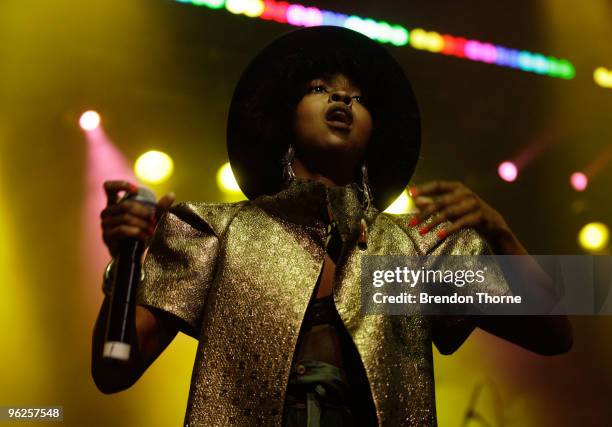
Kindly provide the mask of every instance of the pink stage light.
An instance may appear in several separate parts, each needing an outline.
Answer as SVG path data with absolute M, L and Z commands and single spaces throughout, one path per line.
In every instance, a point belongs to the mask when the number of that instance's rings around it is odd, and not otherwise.
M 574 172 L 570 177 L 570 181 L 571 185 L 575 190 L 580 192 L 585 190 L 588 184 L 588 178 L 584 173 L 580 172 Z
M 96 129 L 99 127 L 101 120 L 100 115 L 96 111 L 90 110 L 83 113 L 80 117 L 79 122 L 80 126 L 83 130 L 88 132 Z
M 516 165 L 512 162 L 508 161 L 504 161 L 499 165 L 498 169 L 498 173 L 501 178 L 505 181 L 509 182 L 513 182 L 517 178 L 518 172 Z
M 82 232 L 82 251 L 84 262 L 84 272 L 87 276 L 83 283 L 90 285 L 96 285 L 99 277 L 110 257 L 106 248 L 103 243 L 100 222 L 100 213 L 106 204 L 106 197 L 103 188 L 104 180 L 126 180 L 136 184 L 138 183 L 134 174 L 131 163 L 106 135 L 101 125 L 93 130 L 85 132 L 87 152 L 85 173 L 86 185 L 83 209 Z M 94 304 L 99 304 L 99 288 L 95 286 L 87 286 L 84 291 L 87 295 L 87 300 Z
M 286 11 L 287 22 L 292 25 L 297 26 L 305 26 L 305 27 L 322 25 L 323 20 L 323 16 L 320 10 L 314 7 L 306 7 L 299 5 L 289 5 Z
M 487 43 L 482 43 L 474 40 L 470 40 L 465 43 L 465 56 L 469 59 L 474 61 L 478 61 L 488 63 L 494 63 L 497 58 L 497 52 L 495 46 L 491 44 Z

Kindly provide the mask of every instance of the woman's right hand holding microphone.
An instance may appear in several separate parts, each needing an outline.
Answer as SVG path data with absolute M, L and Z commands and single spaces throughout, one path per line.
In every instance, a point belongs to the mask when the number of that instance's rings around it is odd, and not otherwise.
M 134 383 L 172 340 L 179 330 L 178 325 L 171 316 L 163 316 L 161 311 L 154 311 L 145 306 L 135 305 L 134 322 L 135 333 L 131 337 L 129 360 L 120 364 L 110 363 L 108 358 L 103 357 L 104 348 L 107 343 L 107 326 L 110 322 L 111 298 L 104 298 L 94 329 L 92 345 L 92 376 L 99 389 L 105 393 L 114 393 L 128 388 Z M 149 204 L 130 199 L 119 202 L 120 192 L 129 196 L 139 194 L 138 187 L 126 181 L 105 181 L 104 186 L 108 201 L 106 207 L 101 213 L 101 224 L 104 241 L 114 261 L 118 259 L 123 239 L 136 239 L 147 243 L 153 234 L 158 221 L 174 202 L 175 196 L 171 193 L 160 198 L 156 204 Z M 103 290 L 106 285 L 106 275 Z M 104 291 L 107 296 L 112 295 Z
M 175 199 L 175 195 L 171 193 L 165 195 L 158 200 L 155 210 L 145 204 L 132 200 L 128 200 L 118 203 L 120 193 L 133 194 L 138 193 L 138 187 L 126 181 L 105 181 L 104 188 L 107 198 L 107 206 L 101 213 L 101 224 L 103 235 L 103 239 L 112 257 L 116 258 L 119 254 L 119 242 L 125 238 L 135 238 L 146 242 L 150 239 L 154 232 L 158 220 L 171 206 Z

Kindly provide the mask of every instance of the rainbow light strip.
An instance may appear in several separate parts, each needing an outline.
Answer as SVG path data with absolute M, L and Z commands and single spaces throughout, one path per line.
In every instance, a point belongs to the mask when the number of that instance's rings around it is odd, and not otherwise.
M 232 13 L 297 26 L 333 25 L 348 28 L 359 32 L 381 43 L 388 43 L 398 46 L 409 45 L 416 49 L 462 58 L 473 61 L 482 62 L 558 78 L 571 79 L 575 77 L 575 68 L 570 61 L 527 51 L 513 49 L 488 43 L 438 33 L 417 28 L 410 31 L 400 25 L 352 15 L 347 15 L 312 7 L 280 1 L 268 0 L 173 0 L 180 3 L 187 3 L 212 9 L 225 9 Z
M 597 84 L 602 87 L 612 89 L 612 70 L 609 70 L 603 67 L 598 67 L 593 74 L 594 79 Z

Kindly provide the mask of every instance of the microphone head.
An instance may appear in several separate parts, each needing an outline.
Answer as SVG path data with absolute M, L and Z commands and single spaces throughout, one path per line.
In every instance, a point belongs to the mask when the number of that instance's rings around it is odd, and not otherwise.
M 152 205 L 156 205 L 156 197 L 152 190 L 148 188 L 143 186 L 139 186 L 137 194 L 130 194 L 123 199 L 129 200 L 133 200 L 138 202 L 147 204 Z

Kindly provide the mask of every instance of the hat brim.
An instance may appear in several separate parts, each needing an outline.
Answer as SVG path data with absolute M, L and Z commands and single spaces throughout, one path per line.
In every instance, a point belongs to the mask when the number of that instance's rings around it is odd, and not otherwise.
M 376 92 L 385 96 L 384 111 L 377 111 L 380 118 L 379 129 L 375 130 L 375 138 L 369 143 L 366 154 L 370 187 L 373 193 L 375 206 L 383 211 L 406 187 L 415 169 L 421 144 L 420 118 L 416 99 L 409 82 L 399 64 L 385 48 L 362 34 L 344 28 L 332 26 L 318 26 L 291 31 L 274 40 L 256 55 L 242 74 L 234 92 L 230 106 L 227 128 L 227 147 L 230 163 L 238 184 L 249 200 L 265 194 L 274 194 L 282 188 L 282 168 L 280 160 L 290 141 L 268 141 L 264 135 L 254 133 L 257 123 L 251 123 L 244 117 L 253 117 L 247 110 L 251 107 L 251 99 L 266 80 L 272 78 L 270 70 L 293 55 L 317 57 L 324 51 L 343 51 L 365 60 L 375 76 L 372 80 L 376 82 Z

